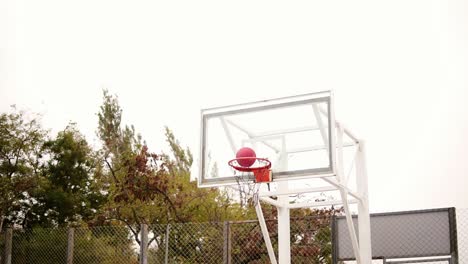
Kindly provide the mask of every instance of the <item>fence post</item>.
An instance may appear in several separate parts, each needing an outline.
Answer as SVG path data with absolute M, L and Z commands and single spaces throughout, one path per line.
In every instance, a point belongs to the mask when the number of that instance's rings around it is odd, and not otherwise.
M 166 228 L 165 245 L 165 262 L 163 263 L 168 264 L 169 250 L 169 242 L 170 228 L 170 224 L 167 224 Z
M 69 228 L 67 233 L 67 250 L 66 263 L 69 264 L 73 264 L 74 243 L 74 228 Z
M 140 264 L 147 264 L 147 258 L 148 240 L 148 228 L 146 224 L 141 224 L 140 243 Z
M 5 250 L 4 252 L 5 264 L 11 264 L 12 260 L 12 243 L 13 229 L 11 228 L 7 228 L 5 234 Z
M 223 247 L 223 263 L 226 264 L 227 264 L 227 257 L 228 259 L 227 252 L 227 248 L 228 244 L 227 235 L 228 223 L 229 222 L 225 221 L 223 227 L 223 242 L 224 240 Z
M 231 246 L 232 248 L 231 241 L 231 229 L 229 220 L 224 222 L 223 233 L 224 242 L 223 249 L 224 252 L 223 257 L 223 263 L 227 264 L 231 264 Z
M 458 240 L 457 221 L 456 212 L 456 208 L 448 208 L 449 218 L 450 239 L 451 257 L 450 263 L 453 264 L 458 264 L 459 262 Z

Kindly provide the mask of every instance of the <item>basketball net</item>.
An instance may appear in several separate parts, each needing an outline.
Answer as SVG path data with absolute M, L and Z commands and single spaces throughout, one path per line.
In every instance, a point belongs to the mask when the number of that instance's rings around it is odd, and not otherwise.
M 241 166 L 238 161 L 244 158 L 239 158 L 229 161 L 228 165 L 229 164 L 233 170 L 234 175 L 238 186 L 238 190 L 240 198 L 240 203 L 242 207 L 249 204 L 250 205 L 256 206 L 259 200 L 259 193 L 261 185 L 260 183 L 267 182 L 271 182 L 271 162 L 266 159 L 260 158 L 255 158 L 255 162 L 252 166 L 246 167 Z

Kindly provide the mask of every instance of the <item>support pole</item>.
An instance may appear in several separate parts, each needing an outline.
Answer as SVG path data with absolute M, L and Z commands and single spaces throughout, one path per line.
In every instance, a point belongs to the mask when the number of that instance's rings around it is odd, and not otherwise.
M 356 260 L 357 264 L 364 264 L 361 260 L 361 256 L 359 248 L 359 243 L 357 238 L 351 213 L 349 208 L 348 199 L 348 193 L 347 188 L 343 188 L 346 186 L 340 186 L 339 189 L 340 195 L 343 202 L 343 206 L 344 208 L 347 226 L 353 250 Z M 343 185 L 344 177 L 344 171 L 343 148 L 343 140 L 344 130 L 342 126 L 337 122 L 337 131 L 338 129 L 337 138 L 337 151 L 338 149 L 337 158 L 337 180 L 340 185 Z M 368 264 L 372 263 L 365 263 Z
M 280 264 L 291 264 L 290 237 L 290 218 L 289 199 L 289 195 L 279 195 L 277 201 L 281 205 L 277 207 L 278 213 L 278 259 Z M 288 168 L 288 162 L 286 148 L 286 143 L 284 139 L 282 142 L 282 151 L 280 157 L 278 161 L 279 165 L 278 168 L 281 172 Z M 289 192 L 289 184 L 288 180 L 283 182 L 278 182 L 277 186 L 277 191 L 287 193 Z
M 291 264 L 290 249 L 290 209 L 288 208 L 289 200 L 288 196 L 279 196 L 278 199 L 279 203 L 283 205 L 282 207 L 277 207 L 278 213 L 278 255 L 279 263 L 284 264 Z M 280 182 L 278 186 L 289 184 L 286 182 Z M 281 192 L 285 187 L 283 186 L 278 188 Z
M 371 242 L 370 219 L 368 196 L 368 185 L 366 164 L 365 155 L 365 142 L 361 141 L 360 140 L 358 152 L 356 158 L 356 169 L 357 175 L 356 179 L 357 187 L 357 191 L 362 198 L 362 199 L 358 204 L 358 214 L 359 236 L 360 253 L 362 262 L 366 264 L 368 263 L 370 264 L 372 260 Z
M 280 204 L 277 200 L 274 200 L 268 197 L 260 197 L 259 200 L 274 206 L 277 207 L 281 207 L 284 205 Z
M 348 201 L 347 203 L 346 196 L 347 196 L 346 191 L 342 190 L 340 190 L 340 194 L 344 202 L 343 204 L 348 231 L 349 233 L 352 246 L 355 256 L 357 264 L 371 264 L 370 262 L 366 263 L 361 261 L 359 246 L 358 240 L 356 234 L 356 232 L 350 211 Z
M 256 211 L 259 222 L 263 236 L 267 249 L 268 254 L 270 259 L 271 264 L 277 264 L 276 257 L 274 253 L 272 245 L 269 234 L 264 217 L 261 207 L 260 202 L 258 202 L 255 206 Z

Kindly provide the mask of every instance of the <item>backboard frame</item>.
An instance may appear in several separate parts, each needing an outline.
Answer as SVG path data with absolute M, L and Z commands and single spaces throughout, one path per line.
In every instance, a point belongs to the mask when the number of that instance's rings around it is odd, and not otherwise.
M 327 167 L 290 171 L 272 172 L 272 181 L 284 181 L 336 175 L 336 168 L 335 123 L 333 95 L 331 91 L 324 91 L 322 92 L 312 93 L 253 102 L 226 106 L 203 109 L 201 110 L 200 129 L 200 145 L 198 187 L 214 187 L 238 184 L 234 175 L 225 176 L 217 178 L 209 178 L 205 177 L 205 164 L 204 159 L 206 158 L 207 126 L 208 119 L 212 118 L 258 111 L 283 108 L 318 103 L 326 103 L 327 107 L 326 111 L 328 116 L 326 125 L 320 124 L 314 129 L 326 129 L 328 134 L 328 143 L 324 145 L 331 150 L 328 154 L 329 163 Z M 228 152 L 229 146 L 225 146 Z

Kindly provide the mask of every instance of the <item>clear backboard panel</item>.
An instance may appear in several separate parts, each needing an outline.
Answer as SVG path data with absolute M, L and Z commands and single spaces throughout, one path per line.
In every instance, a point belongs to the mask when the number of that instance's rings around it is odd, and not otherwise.
M 334 173 L 334 150 L 333 140 L 334 136 L 334 122 L 331 92 L 322 92 L 303 95 L 256 102 L 201 110 L 201 140 L 199 171 L 199 186 L 217 186 L 236 183 L 234 170 L 228 165 L 229 161 L 235 158 L 238 150 L 243 147 L 251 147 L 255 152 L 257 157 L 271 160 L 273 181 L 278 180 L 310 177 L 316 175 Z

